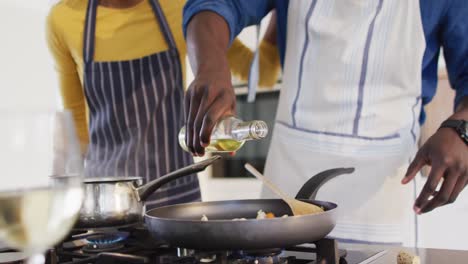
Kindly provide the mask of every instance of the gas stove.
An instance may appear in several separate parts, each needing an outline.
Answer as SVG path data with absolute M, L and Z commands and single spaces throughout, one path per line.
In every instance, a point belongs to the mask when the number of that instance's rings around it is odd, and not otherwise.
M 341 264 L 348 263 L 352 264 L 363 263 L 379 252 L 356 252 L 339 250 L 337 242 L 332 239 L 325 239 L 307 244 L 288 248 L 280 249 L 220 251 L 213 252 L 176 248 L 172 248 L 154 240 L 143 226 L 122 228 L 74 232 L 63 242 L 47 253 L 47 263 L 54 264 L 59 263 L 72 264 L 85 263 L 112 264 L 129 263 L 177 264 L 193 264 L 202 263 L 225 264 L 308 264 L 316 263 Z

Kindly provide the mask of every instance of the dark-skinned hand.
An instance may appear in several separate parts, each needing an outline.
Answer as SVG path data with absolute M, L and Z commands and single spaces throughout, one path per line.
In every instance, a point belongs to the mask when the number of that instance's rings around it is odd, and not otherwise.
M 203 156 L 205 152 L 205 147 L 209 145 L 210 141 L 211 133 L 217 122 L 226 116 L 235 115 L 236 97 L 231 82 L 231 73 L 226 63 L 220 63 L 218 67 L 210 65 L 217 70 L 199 70 L 194 80 L 189 87 L 185 99 L 185 111 L 187 119 L 186 126 L 186 143 L 189 150 L 196 156 Z
M 437 208 L 454 202 L 468 183 L 468 147 L 462 140 L 453 128 L 440 128 L 419 150 L 409 167 L 405 176 L 402 181 L 403 184 L 410 182 L 425 165 L 431 166 L 431 168 L 427 181 L 415 202 L 414 209 L 417 214 L 421 214 L 429 212 Z M 441 181 L 442 183 L 440 190 L 436 190 Z

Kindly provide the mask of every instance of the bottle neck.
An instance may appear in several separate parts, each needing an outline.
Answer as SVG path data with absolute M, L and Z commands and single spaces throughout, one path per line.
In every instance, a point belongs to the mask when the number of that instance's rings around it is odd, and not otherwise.
M 233 126 L 232 130 L 232 134 L 236 140 L 241 141 L 262 139 L 266 137 L 268 133 L 268 128 L 265 122 L 257 120 L 253 120 L 255 121 L 243 122 L 241 121 L 234 126 Z

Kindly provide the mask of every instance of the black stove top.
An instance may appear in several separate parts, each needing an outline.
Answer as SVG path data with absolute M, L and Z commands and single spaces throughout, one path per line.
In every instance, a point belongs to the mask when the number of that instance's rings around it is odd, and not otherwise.
M 133 228 L 115 229 L 72 233 L 66 240 L 47 253 L 47 264 L 63 263 L 68 264 L 77 264 L 81 263 L 90 264 L 94 263 L 99 264 L 127 264 L 145 263 L 162 264 L 195 264 L 202 263 L 225 264 L 306 264 L 318 263 L 337 264 L 347 263 L 352 264 L 362 263 L 379 252 L 357 252 L 338 250 L 337 241 L 330 239 L 324 239 L 309 244 L 282 249 L 273 249 L 250 251 L 243 250 L 210 252 L 168 247 L 154 240 L 144 227 L 131 227 Z

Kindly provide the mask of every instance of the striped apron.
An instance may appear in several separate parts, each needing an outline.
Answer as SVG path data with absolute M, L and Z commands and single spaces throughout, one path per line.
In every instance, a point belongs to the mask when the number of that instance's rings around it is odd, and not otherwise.
M 83 48 L 84 64 L 84 90 L 89 110 L 89 126 L 90 140 L 85 165 L 86 177 L 117 176 L 121 177 L 140 176 L 147 182 L 167 173 L 192 163 L 193 158 L 179 147 L 177 137 L 178 131 L 183 124 L 183 87 L 182 74 L 178 51 L 170 29 L 158 1 L 150 0 L 151 5 L 170 50 L 128 61 L 94 62 L 96 15 L 99 0 L 89 0 L 86 17 Z M 146 203 L 147 208 L 171 204 L 197 201 L 201 198 L 198 180 L 195 174 L 172 182 L 163 187 L 150 197 Z
M 417 241 L 416 220 L 412 207 L 415 197 L 415 183 L 403 186 L 400 182 L 411 159 L 416 152 L 419 127 L 417 120 L 421 106 L 421 84 L 422 60 L 425 47 L 424 33 L 421 21 L 419 1 L 371 0 L 298 0 L 288 2 L 287 43 L 283 80 L 283 88 L 280 96 L 276 123 L 264 173 L 288 193 L 293 196 L 311 176 L 323 170 L 339 167 L 355 167 L 354 174 L 340 176 L 329 181 L 318 191 L 317 199 L 335 202 L 340 206 L 337 212 L 337 225 L 330 236 L 349 242 L 401 244 L 413 246 Z M 267 198 L 273 195 L 265 188 L 262 196 Z

